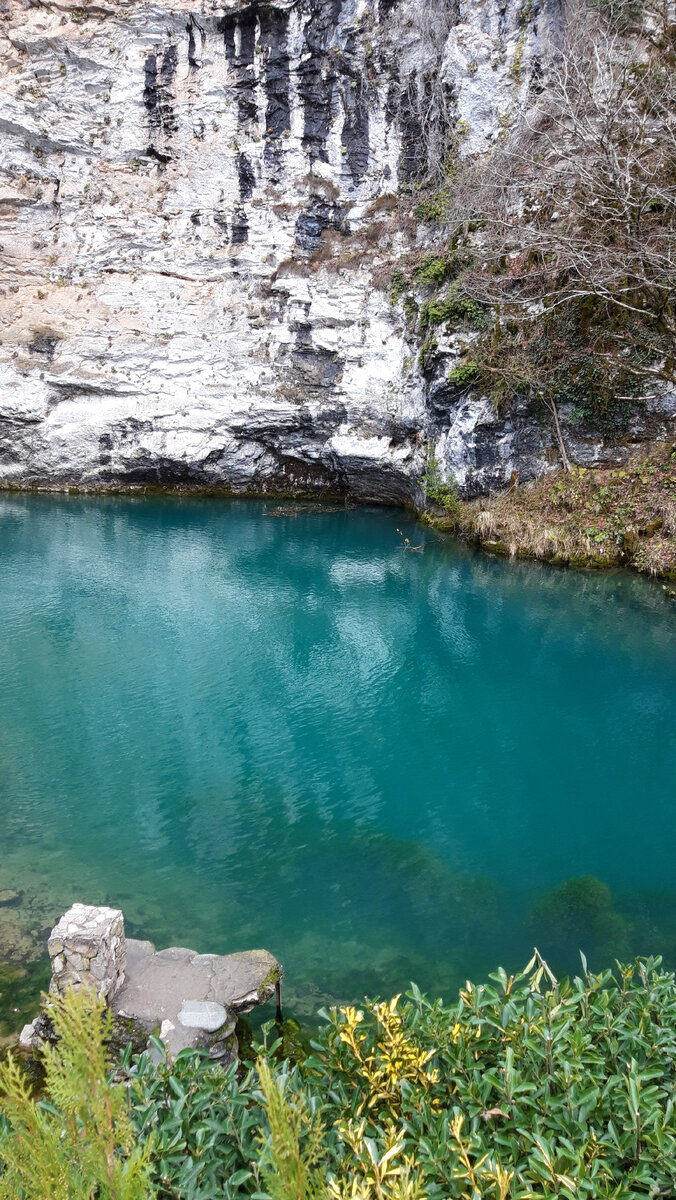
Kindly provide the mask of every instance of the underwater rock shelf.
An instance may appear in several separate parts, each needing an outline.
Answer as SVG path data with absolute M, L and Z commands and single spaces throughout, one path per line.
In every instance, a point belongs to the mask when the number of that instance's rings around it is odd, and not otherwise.
M 185 1048 L 207 1048 L 214 1059 L 232 1059 L 238 1051 L 234 1033 L 236 1016 L 270 1000 L 276 994 L 278 1015 L 283 968 L 267 950 L 252 950 L 226 955 L 200 954 L 188 948 L 172 947 L 157 951 L 151 942 L 125 938 L 123 912 L 110 908 L 74 904 L 53 929 L 47 945 L 52 962 L 51 994 L 61 994 L 71 987 L 91 986 L 108 1003 L 114 1018 L 114 1035 L 126 1041 L 146 1040 L 151 1033 L 158 1033 L 171 1058 Z M 20 1044 L 26 1049 L 35 1048 L 48 1035 L 45 1018 L 39 1017 L 21 1031 Z

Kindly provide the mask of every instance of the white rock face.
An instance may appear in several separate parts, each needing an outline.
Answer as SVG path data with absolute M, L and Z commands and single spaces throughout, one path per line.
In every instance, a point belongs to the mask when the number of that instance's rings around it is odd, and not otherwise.
M 48 948 L 52 964 L 51 992 L 61 994 L 71 988 L 92 987 L 100 997 L 111 1001 L 125 981 L 126 943 L 122 911 L 103 906 L 93 906 L 75 903 L 61 918 L 50 934 Z
M 526 413 L 501 423 L 483 401 L 458 397 L 444 381 L 454 355 L 440 351 L 434 371 L 422 375 L 413 338 L 377 271 L 383 255 L 407 242 L 372 206 L 420 169 L 436 135 L 424 76 L 442 79 L 448 120 L 458 123 L 462 153 L 488 149 L 510 107 L 527 102 L 556 29 L 557 0 L 445 0 L 179 0 L 85 3 L 0 0 L 0 239 L 1 245 L 0 484 L 98 488 L 152 483 L 262 492 L 324 491 L 380 500 L 417 501 L 428 442 L 469 494 L 508 481 L 516 464 L 524 478 L 544 471 L 553 461 L 550 436 Z

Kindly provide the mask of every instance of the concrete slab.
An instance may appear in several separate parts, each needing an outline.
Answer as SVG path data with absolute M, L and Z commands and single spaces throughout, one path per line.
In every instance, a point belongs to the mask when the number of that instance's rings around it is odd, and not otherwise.
M 250 1011 L 254 1005 L 263 1003 L 272 998 L 284 974 L 281 966 L 266 950 L 254 950 L 227 955 L 199 954 L 187 948 L 172 947 L 156 952 L 152 943 L 127 939 L 125 981 L 111 1003 L 113 1015 L 129 1020 L 148 1033 L 159 1029 L 161 1037 L 172 1056 L 188 1046 L 204 1044 L 205 1035 L 224 1037 L 231 1033 L 236 1014 Z M 202 1011 L 205 1015 L 205 1024 L 188 1027 L 179 1020 L 179 1013 L 192 1003 L 192 1014 Z M 218 1011 L 217 1006 L 223 1010 L 224 1020 L 214 1027 L 214 1013 Z

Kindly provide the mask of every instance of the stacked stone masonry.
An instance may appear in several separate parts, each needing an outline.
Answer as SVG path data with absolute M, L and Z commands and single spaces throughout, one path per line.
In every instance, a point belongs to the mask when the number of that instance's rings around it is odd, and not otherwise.
M 61 994 L 69 988 L 92 987 L 100 998 L 110 1003 L 125 980 L 126 950 L 123 915 L 120 910 L 75 903 L 53 929 L 48 942 L 48 950 L 52 963 L 51 993 Z
M 278 1016 L 281 1020 L 281 982 L 284 974 L 282 966 L 267 950 L 257 949 L 224 955 L 200 954 L 183 947 L 170 947 L 158 952 L 151 942 L 125 938 L 123 914 L 120 910 L 75 903 L 53 929 L 47 945 L 52 964 L 51 994 L 60 995 L 71 989 L 89 986 L 106 1002 L 112 1015 L 112 1038 L 122 1048 L 130 1042 L 139 1050 L 157 1028 L 170 1058 L 188 1047 L 206 1049 L 214 1061 L 231 1062 L 237 1055 L 236 1016 L 276 997 Z M 22 1029 L 19 1044 L 25 1050 L 39 1049 L 44 1040 L 53 1038 L 48 1005 L 44 1013 Z

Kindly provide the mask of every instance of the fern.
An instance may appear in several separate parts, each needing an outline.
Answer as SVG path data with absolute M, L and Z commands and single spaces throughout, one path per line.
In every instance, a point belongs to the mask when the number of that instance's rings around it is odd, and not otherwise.
M 44 1059 L 46 1101 L 33 1100 L 21 1067 L 11 1056 L 0 1068 L 0 1101 L 4 1130 L 0 1136 L 0 1200 L 92 1200 L 148 1200 L 152 1196 L 147 1169 L 153 1145 L 136 1146 L 128 1109 L 126 1089 L 114 1086 L 108 1077 L 104 1040 L 110 1031 L 110 1016 L 93 991 L 82 989 L 49 1000 L 49 1012 L 58 1040 L 56 1046 L 45 1046 Z
M 319 1167 L 322 1154 L 323 1129 L 316 1115 L 312 1114 L 304 1097 L 295 1095 L 292 1101 L 287 1097 L 284 1077 L 273 1077 L 269 1064 L 261 1057 L 256 1065 L 264 1099 L 269 1128 L 269 1137 L 261 1139 L 262 1146 L 261 1173 L 270 1200 L 326 1200 L 326 1185 Z

